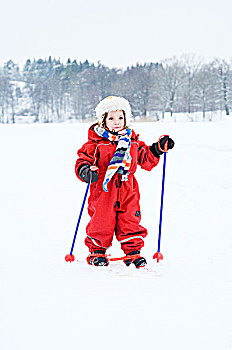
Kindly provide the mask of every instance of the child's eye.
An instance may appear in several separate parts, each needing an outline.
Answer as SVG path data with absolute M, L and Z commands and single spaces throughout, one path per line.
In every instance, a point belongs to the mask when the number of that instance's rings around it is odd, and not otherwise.
M 120 117 L 119 119 L 124 119 L 124 117 Z
M 111 118 L 110 116 L 109 120 L 113 120 L 112 116 Z

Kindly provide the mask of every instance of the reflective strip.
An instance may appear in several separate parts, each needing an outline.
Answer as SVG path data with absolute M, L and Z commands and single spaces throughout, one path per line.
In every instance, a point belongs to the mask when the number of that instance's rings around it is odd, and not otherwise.
M 97 244 L 96 240 L 91 237 L 87 235 L 87 237 L 91 239 L 95 245 L 101 248 L 108 249 L 109 247 L 108 248 L 101 246 L 98 244 Z
M 132 237 L 131 237 L 124 239 L 120 241 L 119 242 L 119 243 L 123 243 L 134 239 L 139 238 L 143 240 L 144 240 L 144 237 L 140 236 L 134 236 Z

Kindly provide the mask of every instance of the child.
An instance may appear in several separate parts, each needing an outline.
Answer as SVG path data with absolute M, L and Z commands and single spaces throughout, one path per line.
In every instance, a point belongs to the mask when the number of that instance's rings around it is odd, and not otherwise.
M 161 138 L 159 142 L 154 143 L 149 147 L 144 142 L 139 140 L 139 136 L 130 128 L 131 110 L 129 102 L 121 97 L 111 96 L 102 100 L 95 109 L 98 121 L 90 127 L 88 134 L 88 140 L 77 153 L 79 157 L 76 162 L 75 171 L 78 178 L 87 183 L 91 183 L 88 204 L 88 212 L 91 218 L 86 230 L 87 234 L 85 241 L 90 253 L 87 259 L 87 263 L 97 266 L 107 266 L 109 262 L 105 253 L 112 243 L 114 232 L 126 256 L 124 262 L 128 266 L 132 263 L 138 268 L 146 265 L 146 259 L 140 256 L 140 251 L 144 244 L 144 240 L 148 231 L 140 225 L 141 215 L 139 201 L 140 197 L 138 185 L 134 175 L 138 164 L 144 169 L 149 171 L 158 164 L 160 155 L 164 153 L 165 144 L 169 150 L 174 147 L 174 141 L 167 136 Z

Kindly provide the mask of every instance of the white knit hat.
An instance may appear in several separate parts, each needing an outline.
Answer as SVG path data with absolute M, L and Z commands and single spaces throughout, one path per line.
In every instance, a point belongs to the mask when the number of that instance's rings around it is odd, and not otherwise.
M 130 126 L 132 119 L 131 108 L 129 103 L 125 98 L 116 96 L 111 96 L 107 97 L 98 103 L 100 104 L 96 106 L 95 110 L 99 125 L 102 126 L 103 121 L 105 113 L 111 111 L 123 110 L 125 112 L 126 126 Z

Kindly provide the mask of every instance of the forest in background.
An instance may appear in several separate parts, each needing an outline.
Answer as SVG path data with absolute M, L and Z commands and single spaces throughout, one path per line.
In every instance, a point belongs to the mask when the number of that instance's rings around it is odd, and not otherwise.
M 207 112 L 222 111 L 229 116 L 232 109 L 232 62 L 216 58 L 212 61 L 206 63 L 201 59 L 192 54 L 169 58 L 161 62 L 151 62 L 128 67 L 126 69 L 110 68 L 104 65 L 100 61 L 96 64 L 88 61 L 80 62 L 69 59 L 64 63 L 59 59 L 50 57 L 45 59 L 28 59 L 22 67 L 11 60 L 0 66 L 0 123 L 15 123 L 20 118 L 24 121 L 51 123 L 72 120 L 88 121 L 94 117 L 94 109 L 100 100 L 110 95 L 122 96 L 129 100 L 132 108 L 133 117 L 144 118 L 148 120 L 161 120 L 167 112 L 171 117 L 175 113 L 186 113 L 190 120 L 193 113 L 200 112 L 204 121 Z

